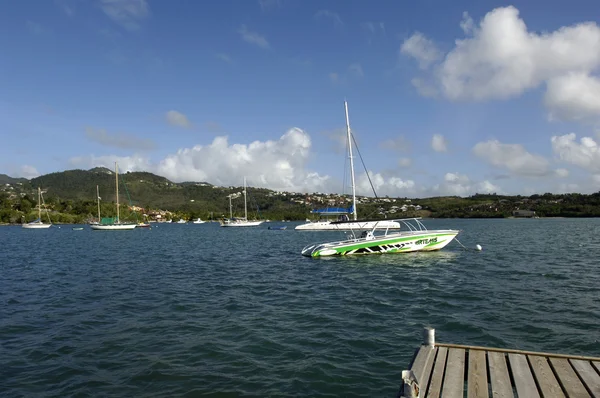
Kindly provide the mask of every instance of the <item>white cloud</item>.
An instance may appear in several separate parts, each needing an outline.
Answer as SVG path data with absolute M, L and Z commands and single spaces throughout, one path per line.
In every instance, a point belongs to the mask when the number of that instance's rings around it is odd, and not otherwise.
M 475 25 L 473 20 L 467 11 L 463 12 L 463 18 L 460 24 L 460 26 L 464 33 L 467 35 L 472 33 L 474 29 Z
M 319 18 L 330 18 L 333 22 L 335 27 L 339 27 L 343 26 L 343 22 L 339 15 L 339 14 L 336 13 L 328 10 L 319 10 L 315 15 L 314 17 L 318 19 Z
M 426 69 L 432 64 L 442 58 L 443 54 L 432 41 L 428 39 L 420 32 L 415 32 L 413 35 L 404 41 L 400 49 L 401 54 L 413 57 L 419 62 L 419 67 L 422 69 Z
M 228 63 L 232 63 L 232 60 L 230 56 L 224 53 L 217 53 L 215 57 L 223 61 Z
M 274 8 L 278 8 L 282 6 L 282 0 L 258 0 L 259 5 L 262 11 L 265 11 Z
M 447 152 L 447 141 L 443 135 L 439 134 L 434 134 L 432 138 L 431 145 L 432 149 L 436 152 Z
M 385 26 L 384 22 L 374 22 L 368 21 L 370 22 L 365 22 L 360 24 L 362 28 L 372 34 L 374 34 L 378 32 L 379 31 L 383 34 L 385 35 Z
M 572 133 L 561 136 L 553 136 L 551 139 L 552 148 L 556 156 L 561 160 L 580 167 L 594 173 L 600 173 L 600 148 L 597 142 L 592 137 L 581 137 L 579 144 L 576 140 L 576 134 Z
M 354 63 L 349 65 L 344 73 L 333 72 L 328 74 L 330 81 L 334 84 L 346 84 L 352 79 L 359 79 L 364 77 L 364 72 L 361 65 L 358 63 Z
M 400 158 L 398 161 L 398 166 L 402 168 L 407 168 L 411 166 L 412 162 L 413 161 L 409 158 L 403 157 L 405 158 Z
M 564 178 L 569 176 L 569 172 L 567 169 L 561 168 L 559 168 L 555 170 L 555 174 L 557 177 Z
M 192 125 L 187 116 L 179 112 L 174 110 L 171 110 L 167 112 L 165 116 L 168 123 L 174 126 L 176 126 L 184 128 L 190 128 Z
M 414 195 L 416 192 L 416 183 L 412 180 L 405 180 L 398 176 L 391 175 L 386 177 L 382 174 L 369 171 L 370 182 L 366 173 L 359 173 L 356 177 L 356 190 L 358 195 L 373 196 L 373 189 L 371 186 L 371 182 L 378 196 L 403 196 Z
M 20 169 L 16 172 L 15 177 L 20 177 L 28 179 L 34 178 L 39 176 L 40 174 L 34 166 L 28 165 L 24 165 L 19 168 Z
M 583 72 L 574 72 L 565 75 L 550 79 L 547 84 L 547 91 L 545 95 L 545 103 L 549 110 L 551 118 L 558 119 L 576 121 L 596 121 L 600 120 L 600 80 Z
M 409 141 L 402 135 L 395 138 L 386 140 L 380 143 L 380 148 L 387 149 L 402 152 L 406 152 L 410 151 L 411 146 Z
M 450 196 L 461 196 L 463 197 L 472 195 L 476 193 L 498 193 L 502 192 L 499 187 L 486 180 L 481 182 L 472 182 L 468 176 L 458 173 L 447 172 L 444 177 L 444 181 L 440 184 L 435 185 L 432 189 L 432 193 L 435 195 Z
M 128 157 L 106 156 L 97 157 L 93 156 L 73 158 L 70 163 L 79 167 L 110 166 L 116 159 L 123 170 L 149 171 L 178 182 L 185 181 L 205 181 L 218 185 L 226 186 L 233 185 L 239 186 L 245 175 L 250 185 L 278 190 L 312 192 L 319 191 L 324 192 L 335 187 L 329 176 L 324 176 L 307 169 L 311 146 L 310 136 L 301 129 L 293 128 L 282 135 L 279 140 L 255 141 L 249 144 L 230 144 L 226 136 L 215 137 L 210 145 L 202 145 L 181 149 L 176 153 L 167 156 L 158 162 L 152 162 L 146 157 L 136 155 Z
M 527 176 L 543 176 L 548 174 L 549 163 L 544 157 L 528 153 L 523 146 L 518 144 L 503 144 L 496 140 L 489 140 L 491 141 L 477 143 L 472 150 L 474 154 L 494 166 L 506 168 L 516 175 Z
M 551 32 L 538 33 L 529 31 L 525 23 L 519 16 L 519 12 L 513 5 L 494 9 L 487 13 L 477 27 L 466 12 L 460 25 L 467 37 L 456 40 L 454 48 L 443 57 L 433 42 L 417 32 L 402 44 L 401 53 L 416 58 L 422 70 L 436 63 L 428 82 L 442 92 L 446 98 L 454 100 L 472 100 L 505 99 L 517 96 L 528 90 L 536 88 L 546 82 L 549 86 L 546 101 L 554 117 L 578 120 L 591 115 L 598 115 L 598 82 L 589 74 L 600 67 L 600 28 L 595 22 L 585 22 L 560 28 Z M 432 90 L 420 90 L 425 84 L 421 81 L 414 86 L 423 94 L 431 94 Z M 582 88 L 582 98 L 577 98 L 574 94 L 578 88 Z
M 136 30 L 140 28 L 140 22 L 149 15 L 149 7 L 146 0 L 100 0 L 100 6 L 104 13 L 112 20 L 128 30 Z
M 241 25 L 240 29 L 238 31 L 242 39 L 248 43 L 252 44 L 264 49 L 269 49 L 270 45 L 265 36 L 255 32 L 249 31 L 245 25 Z
M 121 133 L 112 135 L 103 129 L 98 129 L 90 127 L 85 127 L 85 136 L 90 140 L 105 146 L 123 149 L 148 150 L 151 150 L 155 148 L 155 144 L 152 140 L 144 139 L 126 134 Z

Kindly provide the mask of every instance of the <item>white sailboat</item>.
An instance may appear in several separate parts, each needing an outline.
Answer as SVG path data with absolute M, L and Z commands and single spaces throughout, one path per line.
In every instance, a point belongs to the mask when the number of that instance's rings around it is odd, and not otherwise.
M 46 215 L 47 213 L 49 223 L 47 224 L 43 223 L 41 220 L 41 208 L 43 200 L 42 196 L 41 189 L 42 188 L 38 187 L 38 205 L 37 203 L 38 211 L 38 219 L 26 224 L 22 224 L 22 228 L 31 229 L 45 229 L 49 228 L 52 224 L 46 209 Z
M 229 219 L 226 219 L 221 222 L 221 227 L 248 227 L 257 226 L 263 223 L 263 221 L 248 221 L 247 216 L 247 195 L 246 178 L 244 178 L 244 187 L 243 191 L 244 201 L 244 217 L 233 217 L 231 195 L 228 196 L 229 199 L 230 215 Z
M 445 229 L 433 230 L 428 230 L 419 218 L 413 218 L 389 220 L 361 221 L 356 221 L 356 208 L 354 204 L 353 208 L 354 220 L 345 222 L 344 221 L 330 222 L 331 229 L 350 231 L 345 240 L 312 244 L 303 248 L 301 252 L 303 256 L 313 257 L 336 256 L 367 254 L 402 253 L 420 251 L 434 251 L 442 249 L 452 241 L 460 231 L 456 230 Z M 344 101 L 346 112 L 348 139 L 351 140 L 348 118 L 347 103 Z M 387 223 L 395 223 L 402 226 L 402 230 L 394 229 L 383 225 L 390 225 Z M 355 204 L 354 175 L 352 171 L 352 179 L 353 199 Z M 350 163 L 352 168 L 352 154 Z
M 365 220 L 363 221 L 357 220 L 357 206 L 355 184 L 355 179 L 352 144 L 352 137 L 350 128 L 347 101 L 344 101 L 347 137 L 351 176 L 352 194 L 352 205 L 349 209 L 341 208 L 325 209 L 312 212 L 326 217 L 326 219 L 302 224 L 295 227 L 296 230 L 320 231 L 343 230 L 370 230 L 374 228 L 379 229 L 399 229 L 401 226 L 399 222 L 391 220 Z M 338 216 L 338 219 L 333 221 L 328 218 L 332 216 Z M 348 214 L 352 214 L 352 220 L 349 219 Z
M 118 178 L 118 165 L 115 161 L 116 189 L 116 205 L 117 215 L 115 219 L 108 223 L 103 223 L 100 217 L 99 194 L 98 188 L 97 186 L 98 209 L 99 223 L 90 225 L 92 230 L 132 230 L 136 227 L 136 223 L 124 223 L 120 221 L 119 199 Z

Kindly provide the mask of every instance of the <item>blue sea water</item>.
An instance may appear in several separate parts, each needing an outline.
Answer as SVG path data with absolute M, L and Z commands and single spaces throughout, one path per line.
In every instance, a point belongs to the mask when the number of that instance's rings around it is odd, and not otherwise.
M 313 259 L 299 255 L 305 244 L 338 239 L 338 232 L 294 232 L 292 223 L 272 223 L 253 228 L 221 228 L 216 224 L 159 225 L 149 229 L 115 232 L 76 230 L 67 225 L 46 230 L 25 230 L 18 227 L 0 227 L 0 394 L 7 396 L 144 396 L 159 397 L 208 395 L 229 396 L 396 396 L 401 375 L 421 341 L 422 326 L 434 326 L 438 341 L 600 356 L 600 239 L 600 219 L 503 219 L 499 220 L 425 220 L 429 228 L 454 228 L 462 230 L 457 238 L 466 246 L 483 245 L 482 252 L 466 251 L 455 241 L 440 252 Z M 288 225 L 287 230 L 269 230 L 267 226 Z

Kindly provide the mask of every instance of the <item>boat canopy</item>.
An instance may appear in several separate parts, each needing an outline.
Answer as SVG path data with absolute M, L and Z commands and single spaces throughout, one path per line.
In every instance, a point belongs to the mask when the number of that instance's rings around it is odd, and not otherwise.
M 101 220 L 100 224 L 104 225 L 113 224 L 115 223 L 116 219 L 117 218 L 109 217 L 103 217 Z
M 348 207 L 350 208 L 336 207 L 330 207 L 322 209 L 314 209 L 310 212 L 313 214 L 325 215 L 329 215 L 333 216 L 336 215 L 351 214 L 353 211 L 353 206 Z

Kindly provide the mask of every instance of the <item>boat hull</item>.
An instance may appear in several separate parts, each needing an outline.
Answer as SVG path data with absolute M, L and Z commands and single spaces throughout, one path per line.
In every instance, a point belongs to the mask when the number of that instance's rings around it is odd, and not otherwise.
M 347 255 L 364 254 L 405 253 L 419 251 L 433 251 L 440 250 L 452 241 L 459 232 L 456 230 L 430 230 L 428 231 L 417 231 L 390 233 L 386 235 L 372 236 L 369 238 L 360 238 L 343 241 L 310 245 L 305 247 L 302 251 L 302 255 L 310 257 L 339 256 Z
M 295 227 L 295 230 L 316 231 L 330 231 L 334 230 L 343 231 L 371 230 L 375 228 L 378 229 L 400 229 L 400 223 L 394 221 L 380 220 L 378 221 L 364 221 L 337 223 L 329 221 L 325 221 L 311 222 L 299 225 Z
M 242 222 L 234 222 L 224 223 L 220 225 L 223 227 L 250 227 L 262 225 L 263 221 L 244 221 Z
M 135 224 L 107 224 L 105 225 L 99 224 L 95 225 L 90 225 L 91 230 L 131 230 L 135 229 L 137 225 Z
M 24 224 L 23 223 L 22 228 L 29 229 L 45 229 L 50 228 L 52 224 L 36 223 L 31 223 L 29 224 Z

